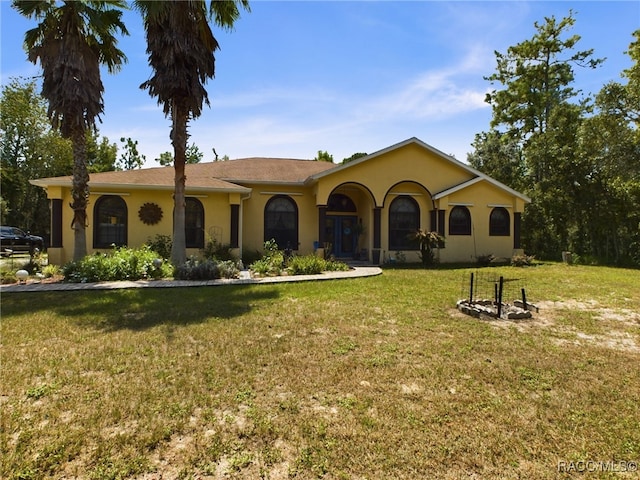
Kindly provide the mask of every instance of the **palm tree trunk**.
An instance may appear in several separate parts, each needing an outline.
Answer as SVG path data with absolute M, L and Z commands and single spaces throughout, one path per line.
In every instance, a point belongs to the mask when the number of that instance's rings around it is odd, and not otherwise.
M 185 172 L 186 156 L 187 132 L 188 111 L 180 106 L 178 102 L 174 101 L 172 112 L 172 116 L 173 126 L 171 134 L 171 138 L 174 149 L 174 194 L 173 239 L 171 255 L 171 259 L 174 266 L 179 266 L 186 262 L 185 210 L 185 189 L 186 179 Z
M 82 128 L 76 128 L 71 136 L 73 148 L 74 164 L 73 169 L 72 192 L 72 202 L 70 205 L 73 211 L 72 229 L 74 230 L 74 247 L 73 260 L 76 261 L 81 259 L 87 255 L 86 232 L 87 218 L 86 211 L 88 202 L 89 190 L 89 176 L 86 164 L 86 146 L 85 133 Z

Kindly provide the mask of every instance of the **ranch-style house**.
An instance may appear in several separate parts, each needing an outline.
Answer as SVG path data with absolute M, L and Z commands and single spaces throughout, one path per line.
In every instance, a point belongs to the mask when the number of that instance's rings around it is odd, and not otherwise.
M 186 165 L 186 234 L 188 255 L 196 254 L 211 240 L 230 245 L 238 255 L 250 251 L 261 251 L 266 240 L 275 239 L 279 247 L 303 254 L 315 252 L 346 260 L 359 259 L 378 264 L 401 257 L 410 262 L 420 261 L 419 245 L 410 238 L 419 229 L 438 232 L 445 239 L 434 252 L 439 262 L 469 262 L 490 254 L 500 258 L 509 258 L 520 251 L 521 216 L 529 198 L 416 138 L 410 139 L 344 164 L 307 160 L 275 158 L 251 158 Z M 115 245 L 137 247 L 159 234 L 172 235 L 174 168 L 164 167 L 90 174 L 87 239 L 88 252 L 109 250 Z M 70 207 L 72 179 L 66 176 L 31 180 L 32 184 L 45 188 L 50 201 L 51 225 L 48 253 L 51 263 L 62 264 L 72 260 L 73 253 L 72 211 Z

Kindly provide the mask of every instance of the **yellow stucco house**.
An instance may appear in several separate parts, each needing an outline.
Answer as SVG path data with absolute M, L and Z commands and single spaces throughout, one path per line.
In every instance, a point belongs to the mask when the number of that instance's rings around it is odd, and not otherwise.
M 409 235 L 421 229 L 439 232 L 446 240 L 435 254 L 440 262 L 469 262 L 488 254 L 506 259 L 520 252 L 521 215 L 529 198 L 414 137 L 346 164 L 294 159 L 251 158 L 186 165 L 186 232 L 188 255 L 195 254 L 211 239 L 233 246 L 237 253 L 262 250 L 265 241 L 274 238 L 281 248 L 289 248 L 300 254 L 323 251 L 341 259 L 357 258 L 378 264 L 401 255 L 408 262 L 420 261 L 418 245 L 409 240 Z M 90 252 L 108 250 L 113 245 L 138 246 L 159 234 L 172 235 L 172 225 L 174 168 L 165 167 L 91 174 L 87 242 Z M 71 197 L 71 176 L 31 180 L 33 184 L 46 189 L 51 209 L 51 237 L 48 252 L 51 263 L 62 264 L 72 259 L 73 247 Z

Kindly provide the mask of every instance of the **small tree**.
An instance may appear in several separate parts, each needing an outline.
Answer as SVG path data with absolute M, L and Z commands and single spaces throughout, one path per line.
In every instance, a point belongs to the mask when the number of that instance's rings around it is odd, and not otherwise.
M 435 231 L 430 231 L 419 229 L 412 236 L 412 240 L 418 242 L 420 249 L 420 254 L 423 266 L 429 266 L 435 264 L 435 256 L 434 249 L 439 247 L 445 239 Z
M 313 160 L 318 161 L 323 161 L 333 163 L 333 155 L 330 154 L 326 151 L 319 150 L 315 159 Z
M 121 137 L 120 141 L 123 145 L 123 151 L 116 166 L 116 170 L 129 170 L 140 169 L 144 164 L 146 157 L 138 151 L 138 141 L 130 138 Z
M 357 152 L 359 153 L 355 153 L 349 157 L 343 159 L 342 163 L 345 164 L 363 157 L 365 157 L 369 154 L 362 152 Z

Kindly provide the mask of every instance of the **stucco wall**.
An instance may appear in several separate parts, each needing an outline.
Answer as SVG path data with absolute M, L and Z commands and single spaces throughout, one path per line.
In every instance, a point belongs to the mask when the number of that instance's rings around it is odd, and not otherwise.
M 172 191 L 167 190 L 151 191 L 153 190 L 119 189 L 112 190 L 101 188 L 100 190 L 91 192 L 87 209 L 88 219 L 88 225 L 86 231 L 87 247 L 88 253 L 108 250 L 93 248 L 94 242 L 94 208 L 98 199 L 104 195 L 115 195 L 123 199 L 127 207 L 127 245 L 133 247 L 137 247 L 158 235 L 172 235 L 173 216 L 173 200 Z M 187 197 L 195 197 L 202 203 L 205 213 L 204 224 L 205 245 L 213 236 L 222 243 L 230 243 L 230 221 L 229 194 L 213 192 L 204 194 L 191 192 L 187 189 Z M 63 248 L 48 249 L 51 263 L 64 264 L 73 258 L 74 232 L 70 227 L 72 218 L 72 210 L 67 207 L 71 201 L 70 190 L 65 188 L 53 191 L 49 193 L 50 198 L 57 198 L 52 197 L 52 193 L 62 197 L 63 205 L 62 220 Z M 147 225 L 140 220 L 138 213 L 141 206 L 146 203 L 155 203 L 161 208 L 163 214 L 161 220 L 153 225 Z M 187 249 L 187 255 L 195 255 L 199 254 L 199 249 Z
M 515 198 L 485 181 L 483 181 L 445 197 L 441 198 L 439 202 L 439 208 L 446 211 L 445 215 L 446 227 L 445 231 L 446 237 L 445 247 L 440 253 L 442 262 L 475 262 L 478 256 L 491 255 L 502 258 L 511 258 L 513 252 L 514 212 L 518 211 Z M 457 205 L 465 205 L 469 210 L 471 217 L 472 235 L 449 235 L 449 215 L 452 208 Z M 508 211 L 510 218 L 510 236 L 489 236 L 489 219 L 492 209 L 496 206 L 502 206 Z
M 297 186 L 291 187 L 281 186 L 247 184 L 252 190 L 251 197 L 243 201 L 242 212 L 242 234 L 243 242 L 242 251 L 262 251 L 264 242 L 264 213 L 267 202 L 272 198 L 279 195 L 286 195 L 296 203 L 298 209 L 299 241 L 297 248 L 298 253 L 305 254 L 313 252 L 313 243 L 317 241 L 318 221 L 318 213 L 311 187 L 303 187 Z

